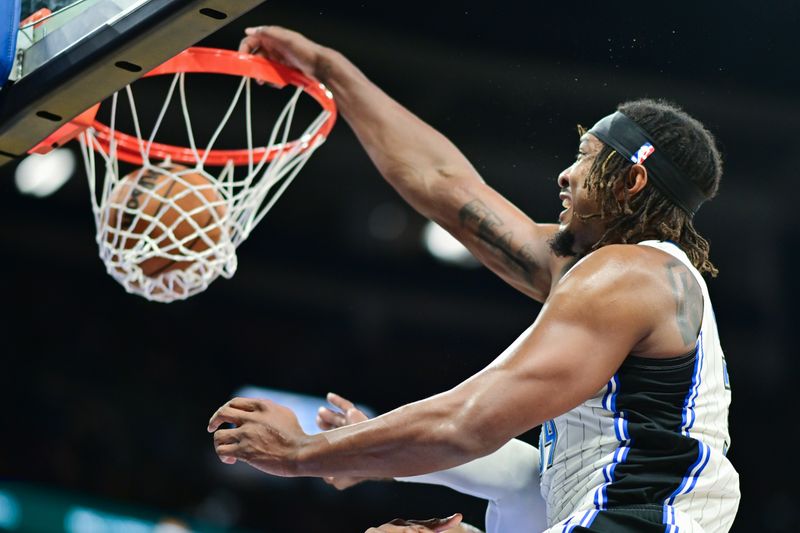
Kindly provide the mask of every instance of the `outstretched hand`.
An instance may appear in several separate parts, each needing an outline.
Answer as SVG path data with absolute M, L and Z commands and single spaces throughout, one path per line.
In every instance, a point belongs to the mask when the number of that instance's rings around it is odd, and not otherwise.
M 229 465 L 241 460 L 264 472 L 280 476 L 295 476 L 297 452 L 307 436 L 302 430 L 294 413 L 289 409 L 271 401 L 247 398 L 234 398 L 218 409 L 211 418 L 208 425 L 208 431 L 214 434 L 214 442 L 215 450 L 221 461 Z M 219 429 L 224 422 L 235 426 L 230 429 Z
M 368 419 L 367 415 L 360 410 L 350 401 L 334 393 L 328 393 L 326 398 L 329 403 L 339 410 L 333 410 L 325 406 L 321 406 L 318 411 L 316 422 L 319 428 L 323 430 L 330 430 L 364 421 Z M 323 477 L 324 481 L 333 486 L 339 490 L 343 490 L 362 482 L 373 478 L 354 477 L 344 476 L 338 476 L 334 477 Z
M 396 519 L 391 521 L 376 528 L 374 527 L 369 529 L 364 533 L 436 533 L 451 530 L 461 524 L 462 514 L 457 513 L 448 518 L 442 519 L 414 520 L 408 520 Z
M 259 26 L 245 29 L 246 36 L 240 43 L 239 52 L 246 53 L 253 53 L 264 56 L 268 59 L 296 69 L 313 78 L 319 79 L 318 70 L 321 54 L 326 48 L 310 40 L 299 33 L 277 26 Z

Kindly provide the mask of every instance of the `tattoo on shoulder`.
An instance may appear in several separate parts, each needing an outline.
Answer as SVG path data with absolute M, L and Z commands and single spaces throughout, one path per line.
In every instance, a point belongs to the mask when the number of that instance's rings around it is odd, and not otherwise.
M 501 254 L 508 265 L 525 274 L 528 281 L 532 282 L 537 268 L 533 246 L 529 243 L 524 244 L 515 251 L 513 241 L 513 232 L 504 227 L 502 219 L 480 200 L 476 199 L 464 205 L 459 212 L 459 216 L 462 226 L 474 230 L 480 239 L 494 251 Z
M 667 275 L 672 289 L 676 304 L 676 323 L 686 345 L 693 343 L 697 338 L 701 326 L 703 311 L 703 296 L 698 282 L 683 263 L 674 259 L 666 262 Z

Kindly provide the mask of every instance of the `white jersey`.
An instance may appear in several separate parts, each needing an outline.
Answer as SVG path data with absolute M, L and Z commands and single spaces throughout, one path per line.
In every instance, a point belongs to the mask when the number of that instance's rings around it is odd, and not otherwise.
M 656 359 L 628 356 L 618 371 L 596 395 L 570 411 L 543 424 L 539 446 L 542 492 L 547 504 L 547 525 L 588 524 L 592 516 L 606 509 L 641 509 L 661 514 L 666 531 L 682 531 L 728 532 L 733 522 L 740 498 L 738 474 L 725 456 L 729 447 L 728 414 L 731 396 L 726 363 L 719 339 L 715 317 L 705 282 L 684 253 L 671 242 L 646 241 L 641 243 L 664 251 L 688 267 L 701 287 L 704 301 L 702 324 L 695 350 L 681 357 Z

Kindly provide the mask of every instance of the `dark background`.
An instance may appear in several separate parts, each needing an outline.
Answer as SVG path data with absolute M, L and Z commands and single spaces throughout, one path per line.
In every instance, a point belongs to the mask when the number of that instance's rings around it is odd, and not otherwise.
M 423 223 L 380 178 L 343 120 L 273 211 L 239 250 L 240 269 L 232 280 L 217 280 L 204 294 L 166 306 L 129 295 L 107 275 L 97 256 L 87 186 L 82 171 L 51 198 L 36 199 L 18 194 L 13 183 L 13 164 L 0 169 L 0 283 L 6 306 L 1 324 L 3 429 L 0 441 L 0 476 L 261 531 L 362 531 L 396 516 L 423 517 L 463 512 L 469 522 L 483 525 L 483 503 L 440 488 L 373 482 L 340 494 L 316 479 L 281 480 L 218 464 L 205 428 L 209 415 L 244 383 L 321 395 L 333 389 L 381 412 L 451 387 L 489 362 L 534 319 L 539 307 L 485 271 L 438 264 L 419 243 Z M 788 1 L 759 2 L 702 2 L 436 3 L 338 2 L 330 7 L 302 1 L 271 1 L 202 44 L 234 48 L 247 25 L 283 24 L 342 51 L 399 101 L 453 139 L 490 183 L 536 220 L 553 220 L 560 209 L 554 177 L 571 161 L 576 147 L 575 123 L 590 125 L 624 100 L 647 96 L 672 100 L 700 119 L 716 134 L 727 165 L 720 195 L 697 214 L 696 227 L 709 239 L 720 276 L 709 284 L 733 383 L 731 460 L 740 472 L 743 499 L 733 531 L 795 531 L 797 465 L 794 391 L 799 363 L 793 341 L 798 283 L 793 266 L 800 240 L 793 203 L 798 183 L 795 129 L 800 117 L 796 36 L 800 7 Z M 369 222 L 378 207 L 398 214 L 399 236 L 390 239 L 375 237 Z

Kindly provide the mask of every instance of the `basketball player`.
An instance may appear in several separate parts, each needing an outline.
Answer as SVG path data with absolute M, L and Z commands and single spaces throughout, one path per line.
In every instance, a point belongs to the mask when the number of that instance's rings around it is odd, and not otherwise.
M 310 436 L 302 432 L 292 411 L 270 401 L 236 398 L 223 405 L 208 422 L 218 456 L 228 464 L 240 459 L 265 472 L 283 476 L 407 476 L 447 469 L 492 453 L 515 436 L 541 424 L 540 456 L 541 490 L 547 504 L 548 531 L 692 531 L 725 532 L 731 527 L 739 502 L 738 476 L 725 455 L 730 445 L 727 424 L 730 390 L 712 307 L 702 273 L 716 274 L 707 243 L 695 230 L 691 219 L 702 203 L 716 194 L 722 167 L 713 138 L 700 123 L 673 105 L 647 100 L 626 103 L 581 134 L 576 160 L 557 177 L 563 209 L 557 225 L 535 223 L 487 185 L 453 144 L 385 94 L 343 56 L 285 28 L 249 28 L 240 50 L 257 52 L 314 76 L 333 90 L 340 110 L 383 175 L 411 205 L 455 235 L 489 268 L 520 291 L 545 304 L 535 322 L 490 365 L 455 388 L 366 421 Z M 234 429 L 218 429 L 227 421 Z

